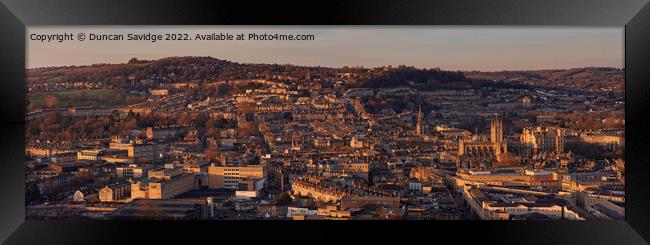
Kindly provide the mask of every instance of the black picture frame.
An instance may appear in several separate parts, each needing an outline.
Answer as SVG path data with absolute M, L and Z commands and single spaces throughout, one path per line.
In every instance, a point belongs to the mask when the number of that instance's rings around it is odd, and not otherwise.
M 352 241 L 363 242 L 374 241 L 404 243 L 412 239 L 422 239 L 426 243 L 474 240 L 485 243 L 514 244 L 645 244 L 650 237 L 650 217 L 647 212 L 650 205 L 650 165 L 646 162 L 649 155 L 644 142 L 650 137 L 650 120 L 644 116 L 650 103 L 650 7 L 646 0 L 609 1 L 605 0 L 545 1 L 519 0 L 482 1 L 460 0 L 424 1 L 365 1 L 361 0 L 293 2 L 205 1 L 128 1 L 74 0 L 52 1 L 22 0 L 0 0 L 0 105 L 1 157 L 0 186 L 0 238 L 8 244 L 55 243 L 119 243 L 134 242 L 136 237 L 146 238 L 148 243 L 177 241 L 187 243 L 207 239 L 212 243 L 248 242 L 255 240 L 266 241 L 325 242 Z M 335 222 L 275 222 L 261 221 L 239 222 L 229 221 L 225 222 L 63 221 L 26 221 L 24 208 L 24 166 L 25 26 L 53 25 L 235 25 L 461 25 L 608 26 L 625 27 L 626 153 L 626 221 L 528 221 L 506 222 L 484 221 Z

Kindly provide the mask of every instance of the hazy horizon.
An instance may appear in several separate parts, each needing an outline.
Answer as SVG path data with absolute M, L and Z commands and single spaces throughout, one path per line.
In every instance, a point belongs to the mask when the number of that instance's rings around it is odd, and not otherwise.
M 122 64 L 133 58 L 144 60 L 156 60 L 161 58 L 195 56 L 208 57 L 246 64 L 270 64 L 331 67 L 335 68 L 360 66 L 368 68 L 405 65 L 420 68 L 440 68 L 444 70 L 473 71 L 510 71 L 545 70 L 596 67 L 624 68 L 624 55 L 623 28 L 560 27 L 362 27 L 160 27 L 28 27 L 26 39 L 27 45 L 27 69 L 68 66 L 87 66 L 97 64 Z M 64 32 L 107 33 L 125 34 L 130 33 L 188 33 L 191 37 L 197 33 L 250 33 L 315 34 L 317 39 L 311 41 L 160 41 L 156 42 L 140 41 L 72 41 L 48 43 L 30 40 L 30 33 L 52 34 Z
M 205 57 L 210 58 L 232 62 L 240 64 L 246 64 L 253 65 L 257 64 L 280 65 L 287 65 L 309 67 L 317 67 L 330 68 L 337 69 L 345 67 L 343 66 L 336 67 L 328 66 L 301 65 L 293 64 L 263 63 L 254 63 L 244 62 L 222 59 L 218 57 L 206 56 L 169 56 L 152 59 L 144 59 L 137 57 L 130 57 L 142 61 L 154 61 L 167 58 Z M 604 66 L 581 66 L 577 67 L 571 67 L 551 68 L 537 69 L 515 70 L 449 70 L 447 71 L 480 72 L 490 72 L 513 71 L 532 71 L 555 70 L 564 70 L 586 68 L 601 68 L 624 69 L 624 67 Z M 108 62 L 100 63 L 85 64 L 73 65 L 55 66 L 51 66 L 31 67 L 26 69 L 42 69 L 64 67 L 85 67 L 97 65 L 112 65 L 127 64 L 129 60 L 123 62 L 107 63 Z M 402 65 L 409 66 L 405 64 L 397 64 L 399 65 L 376 66 L 371 67 L 361 66 L 355 66 L 358 67 L 369 69 L 382 67 L 386 67 L 390 66 L 395 67 Z M 429 69 L 438 68 L 440 67 L 414 67 L 420 69 Z M 347 66 L 350 67 L 356 67 L 354 66 Z

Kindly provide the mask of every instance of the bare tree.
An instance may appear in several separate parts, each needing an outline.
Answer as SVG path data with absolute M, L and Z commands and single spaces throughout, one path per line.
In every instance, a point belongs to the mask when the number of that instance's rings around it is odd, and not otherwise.
M 51 108 L 55 107 L 59 105 L 59 100 L 56 96 L 52 95 L 47 95 L 45 98 L 45 100 L 46 106 Z
M 164 219 L 165 215 L 164 211 L 163 211 L 157 203 L 152 201 L 144 201 L 139 203 L 137 207 L 141 211 L 139 212 L 145 216 L 145 217 L 156 220 Z

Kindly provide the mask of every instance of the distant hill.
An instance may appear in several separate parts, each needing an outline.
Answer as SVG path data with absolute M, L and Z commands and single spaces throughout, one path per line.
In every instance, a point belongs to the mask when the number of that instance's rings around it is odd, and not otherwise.
M 382 88 L 404 86 L 411 86 L 418 87 L 422 89 L 430 89 L 448 86 L 469 86 L 469 79 L 466 78 L 462 72 L 445 71 L 438 69 L 419 69 L 412 67 L 400 66 L 396 68 L 373 69 L 370 75 L 364 78 L 360 79 L 359 87 Z
M 566 86 L 595 91 L 607 91 L 622 92 L 624 87 L 624 70 L 613 68 L 597 68 L 593 67 L 569 69 L 523 71 L 477 72 L 444 71 L 439 69 L 420 69 L 406 66 L 369 68 L 355 67 L 331 68 L 273 64 L 244 64 L 208 57 L 171 57 L 154 60 L 144 60 L 132 59 L 126 63 L 118 64 L 98 64 L 82 66 L 51 67 L 27 69 L 27 83 L 77 82 L 97 82 L 125 88 L 129 87 L 132 81 L 148 79 L 164 83 L 193 82 L 209 82 L 223 80 L 256 79 L 267 79 L 277 81 L 296 82 L 312 80 L 321 81 L 344 80 L 348 86 L 356 87 L 382 88 L 408 86 L 423 90 L 475 88 L 488 85 L 493 86 L 519 87 L 526 86 Z
M 520 71 L 481 72 L 473 71 L 464 73 L 468 78 L 477 79 L 484 79 L 498 82 L 515 83 L 521 83 L 530 85 L 547 86 L 568 86 L 593 91 L 603 91 L 624 92 L 624 69 L 604 67 L 587 67 L 585 68 L 562 69 L 548 70 Z
M 119 64 L 97 64 L 86 66 L 51 67 L 30 69 L 27 70 L 27 83 L 56 82 L 75 82 L 79 81 L 110 82 L 118 84 L 125 83 L 132 80 L 152 79 L 161 82 L 195 82 L 234 79 L 253 79 L 269 77 L 296 79 L 307 76 L 311 73 L 321 73 L 334 72 L 332 68 L 310 67 L 304 67 L 288 65 L 266 64 L 242 64 L 209 57 L 170 57 L 151 61 L 132 59 L 127 63 Z

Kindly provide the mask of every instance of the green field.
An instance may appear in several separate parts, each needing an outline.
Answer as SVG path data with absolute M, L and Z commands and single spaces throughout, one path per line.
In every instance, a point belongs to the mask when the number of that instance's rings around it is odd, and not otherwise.
M 98 106 L 120 106 L 126 104 L 126 94 L 120 90 L 108 89 L 85 89 L 81 90 L 72 90 L 60 91 L 45 93 L 40 93 L 33 95 L 29 95 L 27 99 L 36 106 L 40 107 L 45 106 L 45 98 L 49 95 L 55 96 L 59 102 L 57 107 L 87 106 L 95 104 Z

